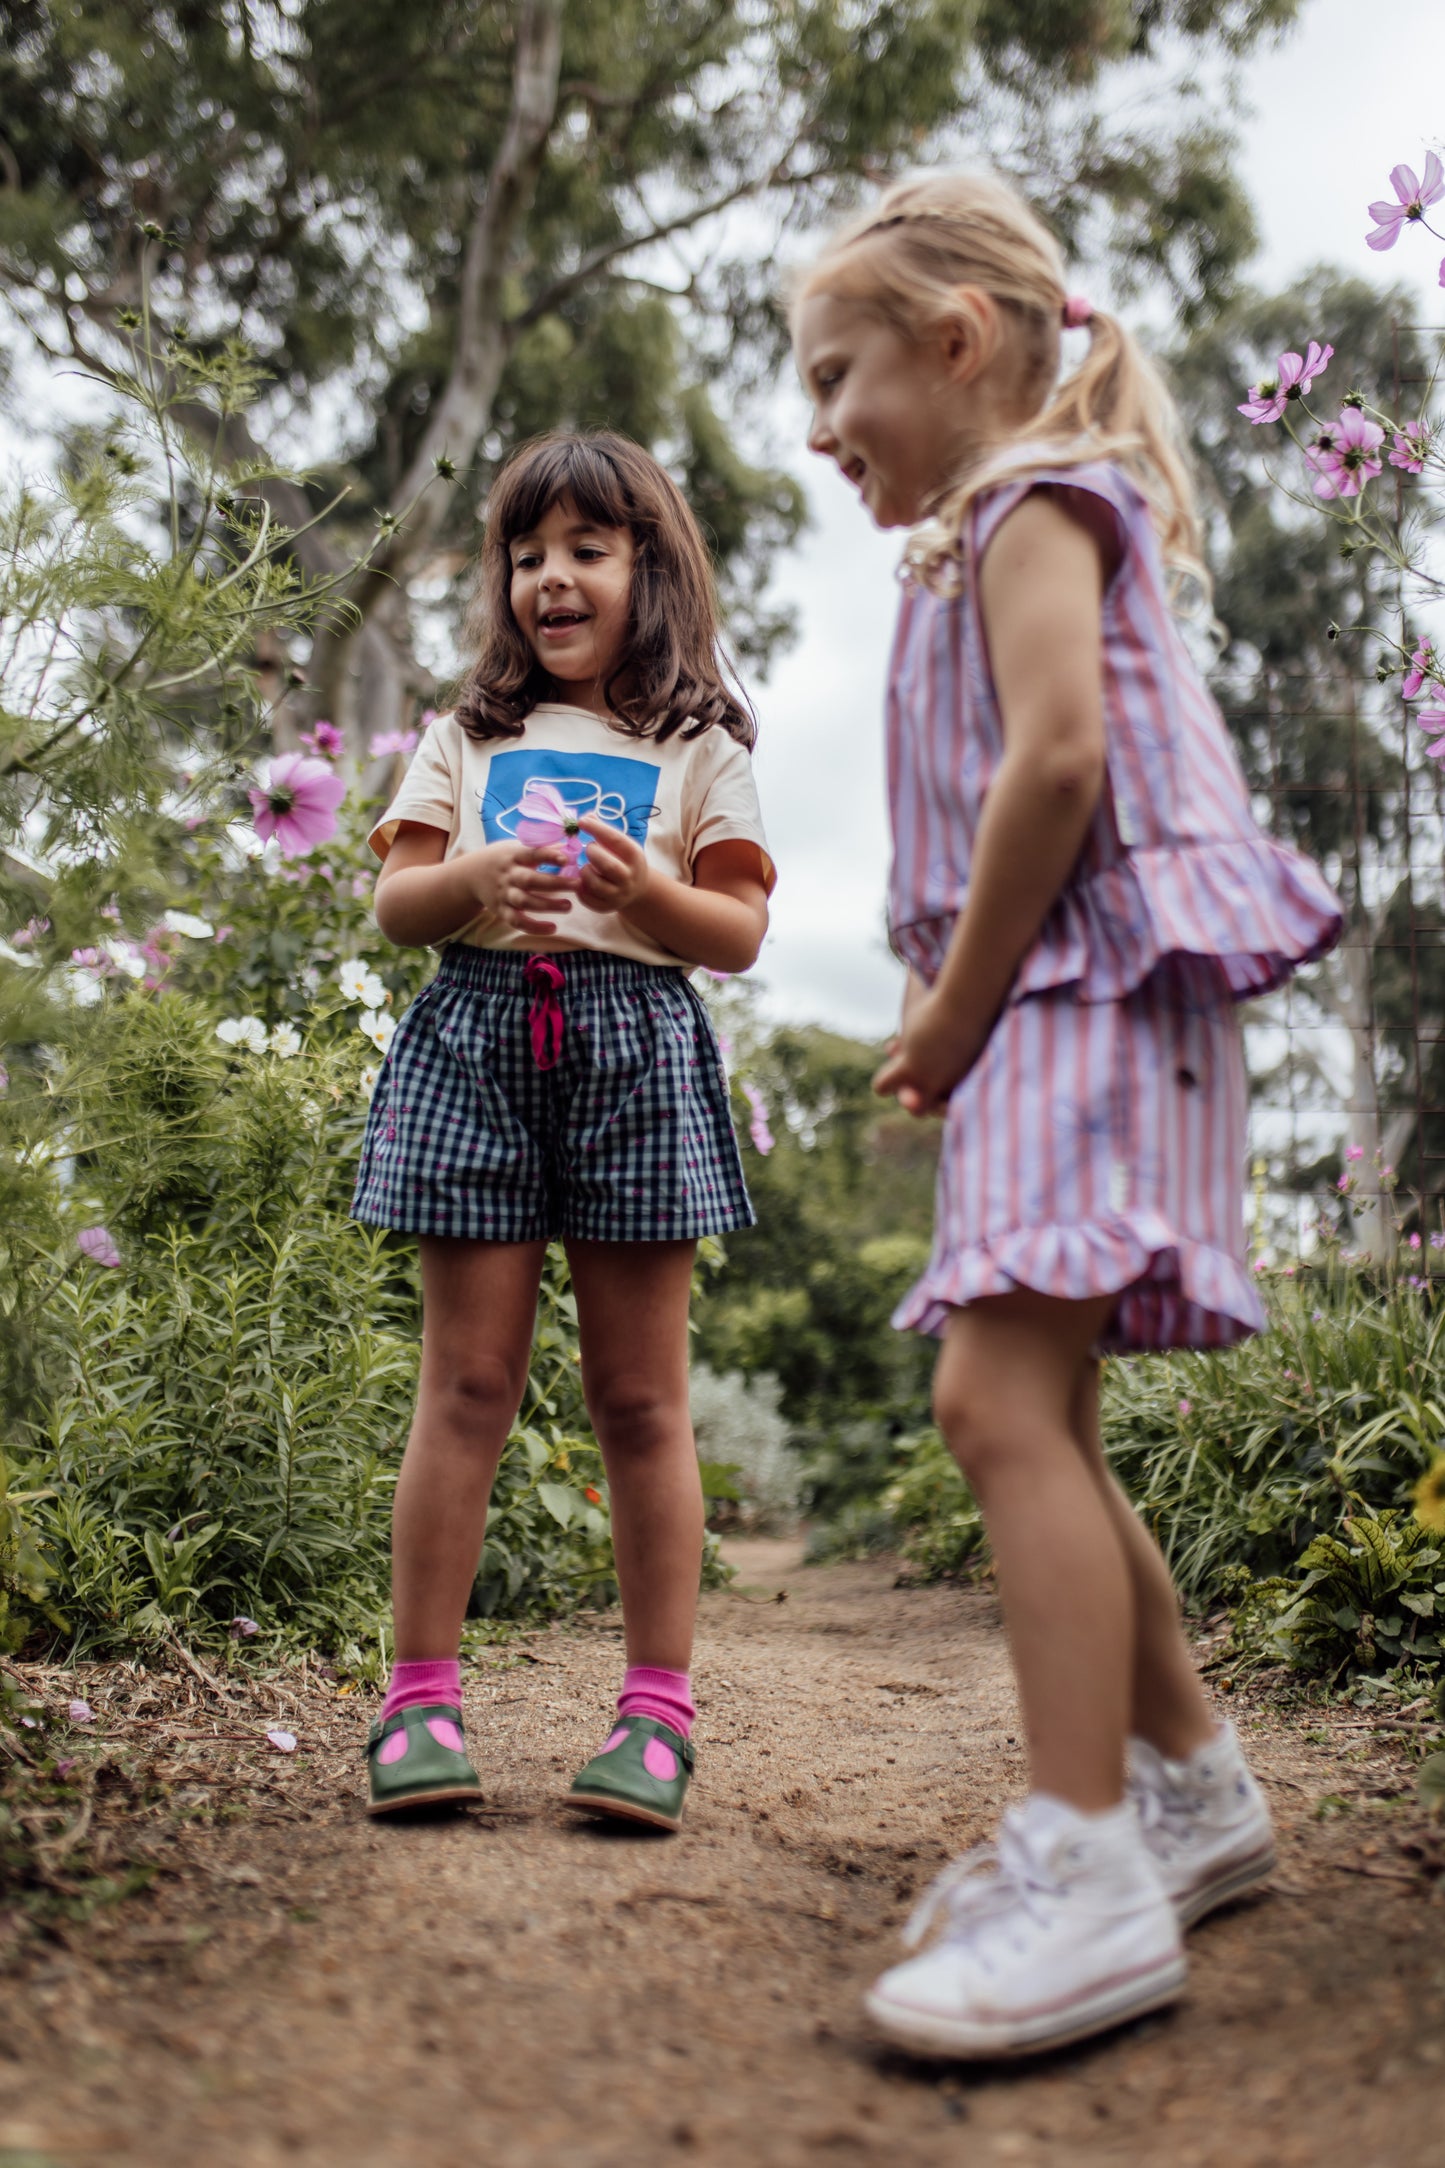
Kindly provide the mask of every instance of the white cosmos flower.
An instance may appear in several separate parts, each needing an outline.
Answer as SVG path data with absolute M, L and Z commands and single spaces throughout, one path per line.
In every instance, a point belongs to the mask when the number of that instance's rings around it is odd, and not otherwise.
M 368 1007 L 359 1019 L 359 1027 L 384 1055 L 388 1051 L 396 1030 L 396 1020 L 390 1015 Z
M 378 1065 L 368 1064 L 360 1070 L 359 1085 L 363 1097 L 369 1101 L 373 1094 L 380 1072 Z
M 266 1052 L 268 1034 L 264 1024 L 259 1017 L 226 1018 L 216 1026 L 216 1036 L 227 1045 L 243 1047 L 257 1055 Z
M 162 922 L 169 931 L 194 939 L 209 939 L 214 937 L 215 929 L 211 923 L 197 916 L 173 909 L 162 913 Z
M 378 975 L 361 959 L 351 959 L 342 965 L 338 975 L 338 981 L 345 1000 L 359 1003 L 367 1009 L 380 1009 L 386 1002 L 388 992 Z
M 284 1058 L 291 1058 L 301 1051 L 302 1042 L 300 1034 L 291 1024 L 283 1022 L 274 1027 L 269 1038 L 269 1051 Z
M 135 943 L 117 939 L 109 939 L 102 943 L 103 951 L 120 972 L 136 980 L 145 977 L 148 967 L 146 958 Z

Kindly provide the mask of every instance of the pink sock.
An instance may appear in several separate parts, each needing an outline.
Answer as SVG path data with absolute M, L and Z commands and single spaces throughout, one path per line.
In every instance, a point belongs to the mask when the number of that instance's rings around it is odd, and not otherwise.
M 623 1686 L 616 1705 L 620 1716 L 639 1715 L 651 1717 L 668 1725 L 685 1740 L 689 1738 L 696 1712 L 690 1697 L 690 1677 L 688 1673 L 631 1664 L 626 1669 Z
M 393 1663 L 382 1713 L 383 1722 L 399 1710 L 420 1705 L 444 1703 L 459 1707 L 461 1699 L 459 1659 L 406 1661 Z

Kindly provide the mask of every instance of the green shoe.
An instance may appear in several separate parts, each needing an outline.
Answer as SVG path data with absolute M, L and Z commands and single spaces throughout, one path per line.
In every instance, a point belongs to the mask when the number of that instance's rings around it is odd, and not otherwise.
M 462 1712 L 459 1706 L 439 1703 L 405 1708 L 372 1724 L 364 1751 L 368 1762 L 370 1794 L 367 1812 L 374 1816 L 404 1809 L 483 1799 L 479 1780 L 464 1751 L 437 1738 L 430 1725 L 453 1730 L 461 1741 Z M 394 1759 L 383 1759 L 382 1750 L 386 1743 L 404 1733 L 405 1747 Z
M 695 1764 L 694 1749 L 673 1728 L 649 1716 L 620 1716 L 611 1735 L 619 1741 L 593 1757 L 575 1777 L 564 1802 L 569 1807 L 674 1831 L 680 1826 L 683 1805 Z M 658 1773 L 665 1762 L 671 1762 L 672 1774 Z

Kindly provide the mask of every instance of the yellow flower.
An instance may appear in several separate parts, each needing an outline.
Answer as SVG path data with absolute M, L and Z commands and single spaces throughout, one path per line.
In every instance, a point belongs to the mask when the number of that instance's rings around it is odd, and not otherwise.
M 1445 1533 L 1445 1453 L 1440 1453 L 1436 1458 L 1429 1470 L 1420 1478 L 1413 1490 L 1415 1518 L 1426 1528 L 1435 1533 Z

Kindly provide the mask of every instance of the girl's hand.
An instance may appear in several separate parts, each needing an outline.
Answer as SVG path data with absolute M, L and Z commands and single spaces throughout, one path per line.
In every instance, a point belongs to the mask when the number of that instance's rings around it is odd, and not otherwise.
M 906 1112 L 918 1117 L 944 1113 L 952 1092 L 973 1067 L 985 1043 L 957 1013 L 944 1006 L 933 992 L 916 993 L 910 986 L 901 1033 L 891 1042 L 888 1056 L 875 1075 L 872 1088 L 880 1096 L 896 1096 Z
M 575 891 L 579 882 L 576 872 L 560 863 L 555 849 L 544 846 L 529 847 L 516 843 L 498 843 L 464 854 L 461 861 L 477 903 L 510 927 L 526 934 L 549 935 L 558 932 L 556 920 L 571 910 L 570 890 Z
M 586 859 L 580 870 L 577 891 L 580 901 L 595 912 L 624 912 L 644 899 L 652 876 L 644 850 L 636 842 L 595 815 L 587 815 L 578 823 L 589 839 Z

